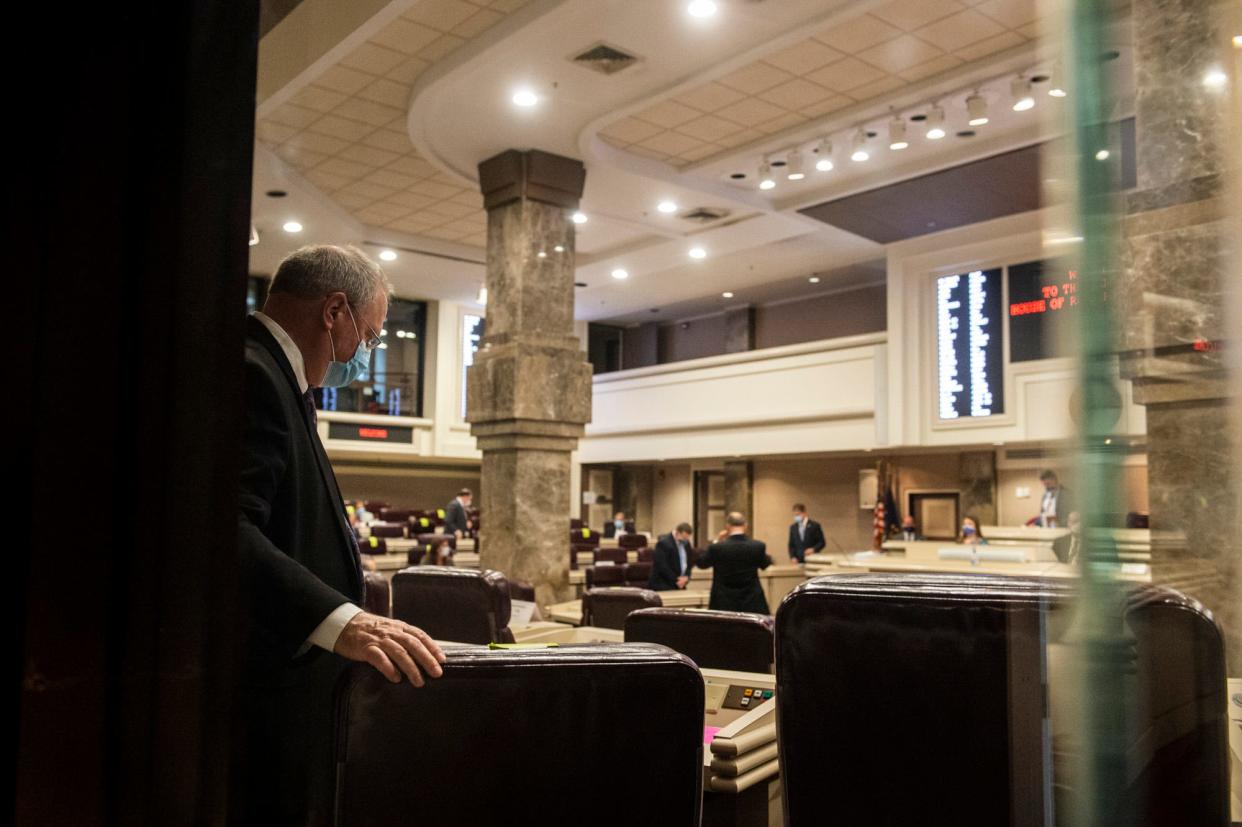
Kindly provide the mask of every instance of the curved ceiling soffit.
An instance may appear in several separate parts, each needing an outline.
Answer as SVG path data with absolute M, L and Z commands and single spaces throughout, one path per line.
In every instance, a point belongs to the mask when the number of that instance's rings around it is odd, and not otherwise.
M 536 0 L 527 6 L 508 16 L 483 34 L 469 42 L 422 73 L 413 85 L 407 115 L 407 134 L 418 153 L 440 171 L 472 187 L 477 185 L 476 170 L 460 170 L 437 151 L 428 134 L 429 118 L 421 117 L 431 95 L 427 94 L 440 82 L 465 69 L 468 65 L 513 34 L 571 0 Z

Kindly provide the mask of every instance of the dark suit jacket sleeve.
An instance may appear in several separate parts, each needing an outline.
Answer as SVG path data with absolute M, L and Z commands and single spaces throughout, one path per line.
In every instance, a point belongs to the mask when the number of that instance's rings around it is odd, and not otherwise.
M 818 522 L 812 521 L 808 529 L 808 546 L 814 553 L 818 553 L 824 549 L 826 545 L 826 539 L 822 527 Z
M 459 530 L 464 533 L 466 530 L 466 518 L 465 509 L 458 500 L 455 499 L 448 504 L 445 510 L 445 521 L 444 530 L 446 534 L 453 534 Z
M 699 554 L 698 554 L 694 561 L 694 566 L 698 568 L 711 568 L 714 562 L 712 552 L 714 546 L 710 545 Z
M 676 545 L 669 536 L 665 535 L 659 538 L 655 547 L 652 560 L 653 571 L 651 582 L 673 589 L 676 585 L 676 581 L 680 574 Z
M 270 644 L 287 652 L 292 657 L 318 625 L 336 608 L 350 601 L 272 543 L 262 532 L 271 516 L 274 495 L 285 472 L 292 426 L 282 410 L 277 389 L 259 365 L 246 363 L 246 413 L 242 444 L 239 525 L 239 561 L 244 592 L 251 614 L 250 621 Z
M 799 540 L 796 522 L 789 527 L 788 551 L 791 558 L 795 556 L 799 550 Z
M 756 564 L 758 568 L 765 569 L 774 563 L 766 551 L 766 545 L 761 542 L 757 544 Z

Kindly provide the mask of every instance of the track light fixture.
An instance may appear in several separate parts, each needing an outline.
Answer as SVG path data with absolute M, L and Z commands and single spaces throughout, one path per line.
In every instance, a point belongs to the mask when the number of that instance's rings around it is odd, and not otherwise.
M 1031 84 L 1029 80 L 1022 76 L 1018 76 L 1011 81 L 1010 87 L 1011 95 L 1013 99 L 1012 109 L 1019 112 L 1029 110 L 1034 107 L 1035 101 L 1031 91 Z
M 859 128 L 856 133 L 853 139 L 853 150 L 851 156 L 851 160 L 855 162 L 865 162 L 871 157 L 866 148 L 867 135 L 864 129 Z
M 924 136 L 930 140 L 938 140 L 944 138 L 946 134 L 944 127 L 945 115 L 943 108 L 938 104 L 934 104 L 927 113 L 927 130 Z
M 987 101 L 976 89 L 971 95 L 967 97 L 965 102 L 969 119 L 967 123 L 971 126 L 979 126 L 986 125 L 989 121 L 987 114 Z
M 900 115 L 895 115 L 889 124 L 890 150 L 903 150 L 909 146 L 907 138 L 907 130 L 906 121 Z
M 817 158 L 815 166 L 816 170 L 823 172 L 831 171 L 835 167 L 832 159 L 833 149 L 832 142 L 827 138 L 823 138 L 820 142 L 816 150 Z

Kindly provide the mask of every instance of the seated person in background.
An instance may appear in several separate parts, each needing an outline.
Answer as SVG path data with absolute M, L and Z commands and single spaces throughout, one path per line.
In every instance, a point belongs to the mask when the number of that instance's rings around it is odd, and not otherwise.
M 365 508 L 365 504 L 361 499 L 354 501 L 354 512 L 358 523 L 365 525 L 374 521 L 374 515 Z
M 914 519 L 912 515 L 907 514 L 903 519 L 900 531 L 896 534 L 895 539 L 906 541 L 918 541 L 924 539 L 918 532 Z
M 647 588 L 657 591 L 685 589 L 691 574 L 691 556 L 690 541 L 692 534 L 692 526 L 683 522 L 676 527 L 673 532 L 660 536 L 654 548 L 652 562 L 652 568 Z
M 715 610 L 750 612 L 768 614 L 769 610 L 757 573 L 759 569 L 767 568 L 772 563 L 764 543 L 748 538 L 746 534 L 747 524 L 745 516 L 738 512 L 730 512 L 726 518 L 726 529 L 722 532 L 719 540 L 711 545 L 694 563 L 699 568 L 714 568 L 709 608 Z
M 421 561 L 420 565 L 428 565 L 445 566 L 452 565 L 452 549 L 449 542 L 446 538 L 431 546 Z
M 804 563 L 805 554 L 809 551 L 815 555 L 825 548 L 826 542 L 822 527 L 819 523 L 809 518 L 805 504 L 797 503 L 792 506 L 794 521 L 789 528 L 788 554 L 792 562 Z
M 988 541 L 983 537 L 978 521 L 973 515 L 968 515 L 963 518 L 960 532 L 956 540 L 957 544 L 966 544 L 970 545 L 987 544 Z
M 345 508 L 350 528 L 353 534 L 355 541 L 358 541 L 361 537 L 359 530 L 360 520 L 357 514 L 357 506 L 349 501 L 345 501 Z
M 453 535 L 460 540 L 467 531 L 472 528 L 472 523 L 468 518 L 467 513 L 472 501 L 472 493 L 470 489 L 464 487 L 451 502 L 446 506 L 445 511 L 444 533 Z
M 622 511 L 617 511 L 614 515 L 613 521 L 604 526 L 603 535 L 606 538 L 615 538 L 624 534 L 625 530 L 626 514 Z

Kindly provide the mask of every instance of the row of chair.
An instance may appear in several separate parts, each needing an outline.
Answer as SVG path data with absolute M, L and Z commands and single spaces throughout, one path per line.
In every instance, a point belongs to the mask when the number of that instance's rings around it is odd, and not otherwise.
M 603 537 L 600 532 L 587 528 L 570 529 L 569 534 L 569 545 L 580 547 L 584 550 L 598 548 Z M 626 533 L 616 538 L 618 547 L 624 549 L 640 549 L 648 546 L 649 540 L 647 534 L 635 533 Z
M 1058 693 L 1069 672 L 1062 659 L 1080 638 L 1073 614 L 1073 587 L 1047 580 L 980 576 L 863 574 L 818 578 L 789 593 L 773 621 L 747 617 L 728 631 L 729 649 L 746 635 L 774 643 L 778 738 L 786 825 L 927 823 L 1041 825 L 1065 820 L 1076 776 L 1067 772 L 1089 747 L 1062 718 L 1073 697 Z M 646 609 L 627 616 L 626 643 L 493 653 L 479 648 L 449 649 L 444 677 L 423 690 L 390 684 L 366 666 L 351 671 L 339 697 L 339 823 L 388 824 L 411 812 L 441 823 L 473 823 L 527 805 L 546 819 L 581 820 L 600 780 L 622 768 L 642 796 L 616 798 L 591 811 L 593 824 L 697 824 L 701 809 L 703 684 L 694 664 L 708 669 L 708 651 L 688 658 L 642 640 L 668 634 L 667 609 Z M 1169 589 L 1148 586 L 1132 590 L 1124 604 L 1125 646 L 1112 654 L 1125 660 L 1117 701 L 1127 703 L 1131 726 L 1116 758 L 1125 789 L 1115 824 L 1221 826 L 1229 823 L 1223 638 L 1212 616 L 1193 600 Z M 709 613 L 682 612 L 680 651 L 700 646 L 726 628 Z M 632 708 L 636 698 L 658 699 L 659 715 L 602 715 L 598 710 Z M 540 761 L 515 761 L 482 744 L 517 744 Z

